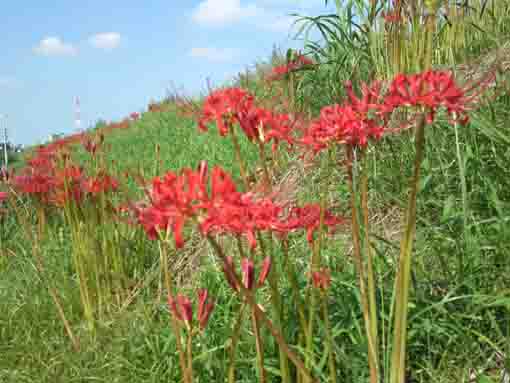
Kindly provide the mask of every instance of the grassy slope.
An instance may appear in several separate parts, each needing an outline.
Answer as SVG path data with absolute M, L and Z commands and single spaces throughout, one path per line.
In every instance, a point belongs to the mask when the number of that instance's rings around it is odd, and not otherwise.
M 459 172 L 456 165 L 455 136 L 452 127 L 441 126 L 428 130 L 428 158 L 424 165 L 427 176 L 423 178 L 418 236 L 416 245 L 415 296 L 411 309 L 410 358 L 415 378 L 424 381 L 456 382 L 467 373 L 467 367 L 495 367 L 491 357 L 498 351 L 509 353 L 510 335 L 509 311 L 510 239 L 508 210 L 510 183 L 508 143 L 510 96 L 502 96 L 490 106 L 475 114 L 470 128 L 460 130 L 460 143 L 465 162 L 470 204 L 470 250 L 462 239 L 462 207 Z M 72 381 L 145 382 L 175 381 L 178 374 L 175 351 L 164 305 L 154 302 L 156 287 L 146 290 L 133 306 L 102 326 L 95 343 L 85 344 L 81 353 L 73 354 L 44 286 L 34 274 L 31 259 L 16 234 L 12 231 L 8 245 L 17 255 L 1 259 L 0 308 L 0 382 L 68 382 Z M 107 137 L 110 158 L 116 161 L 116 168 L 128 170 L 141 169 L 147 177 L 157 174 L 155 144 L 161 144 L 162 169 L 194 166 L 203 158 L 238 172 L 230 142 L 217 136 L 216 130 L 200 136 L 191 122 L 170 112 L 146 114 L 128 130 L 119 130 Z M 407 169 L 413 155 L 409 140 L 396 137 L 385 140 L 372 158 L 372 205 L 378 214 L 374 218 L 377 230 L 386 240 L 374 240 L 378 253 L 378 268 L 389 272 L 395 250 L 401 205 L 406 189 Z M 328 248 L 327 256 L 337 273 L 333 289 L 333 319 L 340 375 L 347 381 L 357 381 L 366 374 L 364 343 L 348 241 L 333 241 Z M 231 306 L 236 304 L 219 276 L 207 266 L 198 278 L 221 300 L 198 351 L 201 356 L 197 373 L 206 382 L 212 375 L 221 382 L 226 358 L 224 346 L 230 332 Z M 72 274 L 65 238 L 56 236 L 45 252 L 51 279 L 61 288 L 75 331 L 86 330 L 81 323 L 77 288 Z M 322 157 L 322 164 L 302 183 L 301 198 L 315 199 L 320 185 L 328 182 L 330 199 L 345 198 L 342 171 Z M 246 336 L 242 342 L 239 357 L 239 381 L 253 382 L 254 357 L 250 337 Z M 302 241 L 295 241 L 292 254 L 298 259 L 307 255 L 307 249 Z M 390 271 L 381 282 L 382 287 L 390 287 Z M 381 289 L 381 301 L 389 303 L 388 291 Z M 252 160 L 255 155 L 244 142 L 245 152 Z M 267 365 L 276 367 L 276 359 L 268 356 Z M 292 331 L 293 323 L 288 323 L 288 332 Z

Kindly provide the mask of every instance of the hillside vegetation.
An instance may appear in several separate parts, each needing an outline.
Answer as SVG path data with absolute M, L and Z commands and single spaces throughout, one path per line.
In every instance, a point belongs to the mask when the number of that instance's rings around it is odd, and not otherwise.
M 508 382 L 510 371 L 510 99 L 508 84 L 510 64 L 510 4 L 499 0 L 475 1 L 468 5 L 449 2 L 358 1 L 336 2 L 337 13 L 314 18 L 297 16 L 304 41 L 303 52 L 273 52 L 271 59 L 200 99 L 188 99 L 177 94 L 123 120 L 33 149 L 14 174 L 3 175 L 0 191 L 0 382 L 367 382 Z M 323 39 L 317 42 L 306 39 L 308 30 L 317 30 Z

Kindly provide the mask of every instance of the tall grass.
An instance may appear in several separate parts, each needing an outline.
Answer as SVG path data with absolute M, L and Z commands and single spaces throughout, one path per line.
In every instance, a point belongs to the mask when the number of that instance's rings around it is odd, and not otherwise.
M 394 375 L 412 381 L 467 381 L 474 375 L 482 382 L 506 371 L 510 353 L 509 228 L 508 114 L 510 99 L 506 93 L 495 96 L 490 103 L 471 113 L 470 127 L 451 126 L 443 119 L 423 132 L 425 157 L 419 166 L 423 175 L 418 182 L 416 237 L 408 286 L 412 299 L 408 307 L 407 368 Z M 163 288 L 158 247 L 135 228 L 118 229 L 121 242 L 113 245 L 129 269 L 129 280 L 122 283 L 126 296 L 115 309 L 97 321 L 92 339 L 83 320 L 77 271 L 72 261 L 73 247 L 85 245 L 81 238 L 73 238 L 72 221 L 54 217 L 47 221 L 47 238 L 38 250 L 45 263 L 43 276 L 32 258 L 34 250 L 20 230 L 14 215 L 0 215 L 1 243 L 0 272 L 0 379 L 8 382 L 129 381 L 139 382 L 178 381 L 182 378 L 176 342 L 166 307 L 158 298 Z M 292 351 L 305 361 L 306 366 L 319 381 L 367 381 L 370 374 L 367 364 L 374 338 L 380 349 L 373 360 L 382 380 L 389 381 L 391 368 L 392 288 L 397 272 L 398 237 L 400 233 L 412 163 L 416 154 L 412 133 L 386 138 L 378 143 L 377 150 L 368 149 L 364 155 L 358 187 L 364 198 L 354 204 L 360 207 L 360 249 L 372 258 L 374 286 L 370 289 L 380 310 L 369 332 L 364 330 L 363 295 L 358 286 L 361 267 L 354 262 L 348 230 L 342 231 L 333 238 L 322 238 L 321 265 L 330 267 L 333 276 L 328 294 L 314 293 L 306 300 L 297 293 L 309 286 L 310 247 L 303 238 L 291 235 L 286 246 L 272 248 L 274 259 L 285 259 L 292 278 L 281 278 L 276 289 L 282 301 L 273 305 L 274 283 L 259 295 L 260 304 L 281 309 L 270 313 L 271 319 L 286 318 L 283 324 L 275 323 L 285 339 L 296 340 Z M 399 60 L 390 58 L 395 47 L 388 43 L 377 2 L 337 2 L 337 14 L 307 19 L 309 28 L 318 28 L 325 41 L 304 43 L 316 62 L 314 69 L 297 72 L 292 85 L 298 109 L 310 109 L 313 116 L 324 106 L 344 99 L 344 80 L 361 81 L 376 77 L 389 78 L 396 72 L 417 70 L 412 54 L 420 39 L 411 39 L 401 46 Z M 206 287 L 218 302 L 205 334 L 193 336 L 194 378 L 199 381 L 224 381 L 232 377 L 231 360 L 235 360 L 235 381 L 252 382 L 266 374 L 266 381 L 279 381 L 285 373 L 286 360 L 269 332 L 258 330 L 256 309 L 251 320 L 235 323 L 242 306 L 217 270 L 218 262 L 210 249 L 193 236 L 190 251 L 170 259 L 174 279 L 182 293 L 191 293 L 197 286 Z M 144 114 L 125 129 L 118 129 L 105 136 L 105 161 L 108 171 L 121 177 L 127 170 L 130 176 L 126 193 L 134 202 L 144 195 L 136 180 L 152 178 L 167 169 L 194 168 L 204 156 L 211 164 L 222 164 L 240 180 L 241 173 L 234 143 L 212 131 L 198 136 L 193 122 L 170 110 Z M 505 2 L 471 2 L 472 8 L 449 6 L 452 18 L 439 18 L 433 41 L 438 48 L 430 58 L 435 66 L 459 64 L 506 41 L 508 8 Z M 348 201 L 348 176 L 342 166 L 343 151 L 334 149 L 317 157 L 314 170 L 292 169 L 301 172 L 295 185 L 299 202 L 317 200 L 329 204 L 339 198 Z M 48 294 L 47 280 L 60 292 L 66 318 L 80 341 L 80 352 L 72 352 L 54 300 Z M 258 148 L 240 136 L 240 151 L 250 170 L 257 167 Z M 259 75 L 240 80 L 240 84 L 263 96 L 269 93 Z M 78 147 L 74 157 L 84 160 L 87 154 Z M 314 319 L 303 326 L 301 312 Z M 107 222 L 97 229 L 113 232 Z M 234 253 L 236 246 L 225 241 L 227 248 Z M 298 334 L 309 325 L 308 337 Z M 339 208 L 345 214 L 349 209 L 348 204 Z M 415 21 L 416 33 L 423 32 Z

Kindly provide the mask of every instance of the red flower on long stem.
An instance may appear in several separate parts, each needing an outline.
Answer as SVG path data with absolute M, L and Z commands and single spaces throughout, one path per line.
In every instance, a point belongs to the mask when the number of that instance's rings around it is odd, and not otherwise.
M 331 274 L 329 269 L 325 268 L 322 268 L 318 271 L 312 272 L 312 282 L 314 287 L 322 291 L 327 291 L 329 288 L 331 284 Z
M 257 283 L 255 283 L 255 264 L 253 259 L 249 258 L 243 258 L 241 261 L 241 282 L 243 287 L 248 290 L 251 290 L 262 287 L 266 280 L 270 272 L 272 264 L 270 257 L 265 257 L 260 266 L 260 271 L 258 276 Z M 235 269 L 233 259 L 230 255 L 225 258 L 225 263 L 223 266 L 223 271 L 228 283 L 234 290 L 239 291 L 240 288 L 231 277 L 229 272 L 226 270 L 230 270 L 235 273 Z
M 193 310 L 191 301 L 187 296 L 179 295 L 175 298 L 169 294 L 168 297 L 168 307 L 177 320 L 184 322 L 189 330 L 193 328 Z M 205 329 L 211 314 L 214 308 L 214 301 L 209 298 L 208 291 L 205 289 L 200 289 L 197 294 L 198 296 L 198 302 L 197 319 L 201 330 Z
M 292 231 L 300 229 L 305 229 L 307 233 L 307 239 L 309 243 L 313 243 L 313 234 L 320 227 L 321 215 L 321 208 L 319 204 L 311 204 L 301 207 L 295 207 L 291 209 L 287 218 L 286 227 L 286 231 Z M 346 223 L 347 222 L 345 218 L 333 215 L 330 211 L 327 210 L 323 212 L 323 224 L 330 232 L 334 231 L 337 227 Z
M 456 118 L 462 123 L 468 123 L 467 107 L 472 98 L 467 96 L 466 90 L 458 86 L 455 81 L 452 73 L 447 71 L 431 71 L 410 75 L 399 74 L 392 81 L 384 100 L 384 107 L 387 112 L 391 112 L 396 108 L 404 106 L 411 107 L 417 107 L 419 106 L 427 108 L 427 121 L 429 124 L 433 122 L 438 109 L 442 107 L 446 109 L 447 113 L 451 116 L 456 115 Z

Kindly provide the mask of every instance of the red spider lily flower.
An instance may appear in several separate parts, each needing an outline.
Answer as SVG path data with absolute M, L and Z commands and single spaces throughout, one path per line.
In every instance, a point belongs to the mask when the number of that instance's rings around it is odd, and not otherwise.
M 350 105 L 341 106 L 339 105 L 333 105 L 322 108 L 320 118 L 312 122 L 301 139 L 300 143 L 311 148 L 313 151 L 317 152 L 328 147 L 332 143 L 346 144 L 364 147 L 368 144 L 369 139 L 377 140 L 381 138 L 385 129 L 385 125 L 377 118 L 370 117 L 366 114 L 360 113 L 354 106 Z
M 183 317 L 180 311 L 177 306 L 177 302 L 176 301 L 172 295 L 168 294 L 168 306 L 170 310 L 176 318 L 178 320 L 182 321 L 183 319 Z
M 319 229 L 320 225 L 321 208 L 319 204 L 310 204 L 302 207 L 295 207 L 291 209 L 287 218 L 286 229 L 289 231 L 293 231 L 299 229 L 306 229 L 307 233 L 307 239 L 309 243 L 313 243 L 313 235 L 316 230 Z M 344 224 L 348 221 L 345 218 L 336 216 L 329 211 L 325 211 L 323 218 L 323 225 L 328 228 L 330 232 L 332 231 L 340 225 Z
M 229 270 L 233 273 L 235 273 L 235 270 L 232 256 L 226 256 L 225 259 L 223 266 L 223 272 L 225 276 L 228 283 L 233 290 L 237 291 L 240 289 L 239 288 L 236 283 L 229 271 Z
M 382 16 L 386 24 L 397 24 L 402 22 L 403 20 L 402 16 L 398 10 L 392 10 L 394 11 L 384 12 L 383 11 Z
M 175 298 L 170 295 L 168 297 L 168 307 L 177 320 L 185 323 L 188 329 L 191 329 L 193 325 L 193 311 L 191 302 L 189 298 L 180 294 Z M 211 314 L 214 308 L 214 301 L 209 299 L 207 289 L 200 289 L 198 292 L 198 305 L 197 318 L 201 330 L 205 329 Z
M 93 156 L 95 156 L 95 155 L 99 148 L 102 142 L 100 141 L 98 142 L 92 139 L 88 138 L 89 139 L 84 140 L 82 144 L 85 150 Z
M 198 298 L 199 302 L 198 311 L 197 315 L 200 327 L 203 330 L 206 326 L 213 310 L 215 304 L 214 300 L 208 300 L 208 291 L 205 289 L 200 289 L 198 292 Z
M 205 100 L 202 112 L 202 116 L 199 121 L 199 128 L 204 131 L 207 131 L 207 123 L 215 119 L 219 133 L 223 136 L 227 135 L 230 127 L 235 121 L 239 122 L 239 114 L 246 114 L 253 104 L 254 97 L 246 91 L 240 88 L 228 88 L 212 92 Z
M 263 260 L 262 264 L 262 268 L 261 271 L 259 275 L 258 283 L 258 287 L 262 286 L 267 278 L 270 272 L 272 264 L 271 257 L 267 257 Z
M 318 271 L 316 271 L 312 273 L 312 280 L 314 287 L 323 291 L 324 291 L 328 290 L 331 284 L 331 274 L 329 269 L 325 268 L 322 268 Z
M 6 192 L 0 192 L 0 203 L 1 203 L 7 200 L 8 196 L 8 193 Z
M 202 233 L 227 233 L 237 235 L 245 235 L 251 248 L 254 249 L 257 245 L 255 233 L 259 231 L 279 231 L 283 229 L 283 225 L 279 218 L 283 209 L 272 201 L 268 199 L 253 200 L 253 196 L 249 193 L 235 193 L 222 200 L 211 201 L 207 208 L 207 212 L 200 226 Z
M 182 295 L 178 295 L 177 300 L 183 320 L 189 324 L 191 324 L 193 318 L 193 314 L 191 302 L 189 298 Z
M 55 185 L 55 180 L 53 176 L 48 174 L 32 174 L 30 175 L 22 175 L 14 177 L 13 181 L 13 185 L 15 189 L 22 193 L 32 195 L 38 197 L 41 201 L 46 202 L 48 201 L 48 195 Z
M 330 143 L 337 143 L 365 147 L 370 139 L 375 140 L 379 140 L 387 128 L 388 118 L 391 112 L 383 102 L 384 100 L 381 95 L 381 83 L 375 82 L 371 85 L 362 84 L 361 97 L 357 97 L 354 93 L 351 82 L 346 82 L 346 91 L 350 102 L 340 105 L 336 104 L 324 107 L 320 113 L 320 118 L 313 121 L 308 128 L 300 141 L 304 145 L 310 147 L 315 153 L 327 147 Z
M 396 108 L 402 106 L 411 106 L 416 107 L 421 106 L 427 108 L 427 123 L 433 123 L 437 110 L 441 107 L 445 108 L 449 115 L 456 115 L 459 121 L 464 124 L 468 122 L 467 109 L 467 105 L 471 99 L 466 94 L 466 89 L 463 89 L 456 84 L 452 73 L 447 71 L 431 71 L 410 75 L 398 74 L 391 83 L 384 103 L 387 110 L 391 111 Z
M 271 73 L 268 77 L 268 80 L 277 80 L 282 78 L 286 75 L 290 73 L 303 68 L 303 67 L 310 66 L 315 64 L 311 59 L 299 53 L 295 58 L 288 63 L 283 65 L 278 66 L 273 68 Z
M 252 290 L 255 288 L 260 288 L 265 282 L 270 272 L 272 263 L 270 257 L 266 257 L 261 264 L 261 268 L 257 282 L 255 284 L 255 264 L 253 260 L 249 258 L 243 258 L 241 261 L 241 274 L 242 278 L 241 282 L 243 287 L 248 290 Z M 224 274 L 230 287 L 236 291 L 240 290 L 239 286 L 235 282 L 230 274 L 227 270 L 235 274 L 235 269 L 232 257 L 228 256 L 225 260 L 223 267 Z
M 199 181 L 200 184 L 203 184 L 207 182 L 208 170 L 208 165 L 207 161 L 203 160 L 199 163 L 198 167 Z
M 102 194 L 115 191 L 118 189 L 119 184 L 117 180 L 104 172 L 100 172 L 96 177 L 91 177 L 83 181 L 83 187 L 85 191 L 93 195 Z
M 139 223 L 144 227 L 150 239 L 157 239 L 160 231 L 172 230 L 177 248 L 181 248 L 184 244 L 183 235 L 183 230 L 186 222 L 191 218 L 195 216 L 200 208 L 200 202 L 207 197 L 206 183 L 201 174 L 190 169 L 183 169 L 179 175 L 169 171 L 163 178 L 157 177 L 152 181 L 152 188 L 148 190 L 149 204 L 138 204 L 136 211 Z
M 242 278 L 242 282 L 245 288 L 250 290 L 253 286 L 254 278 L 254 264 L 253 260 L 248 258 L 244 258 L 241 262 Z

